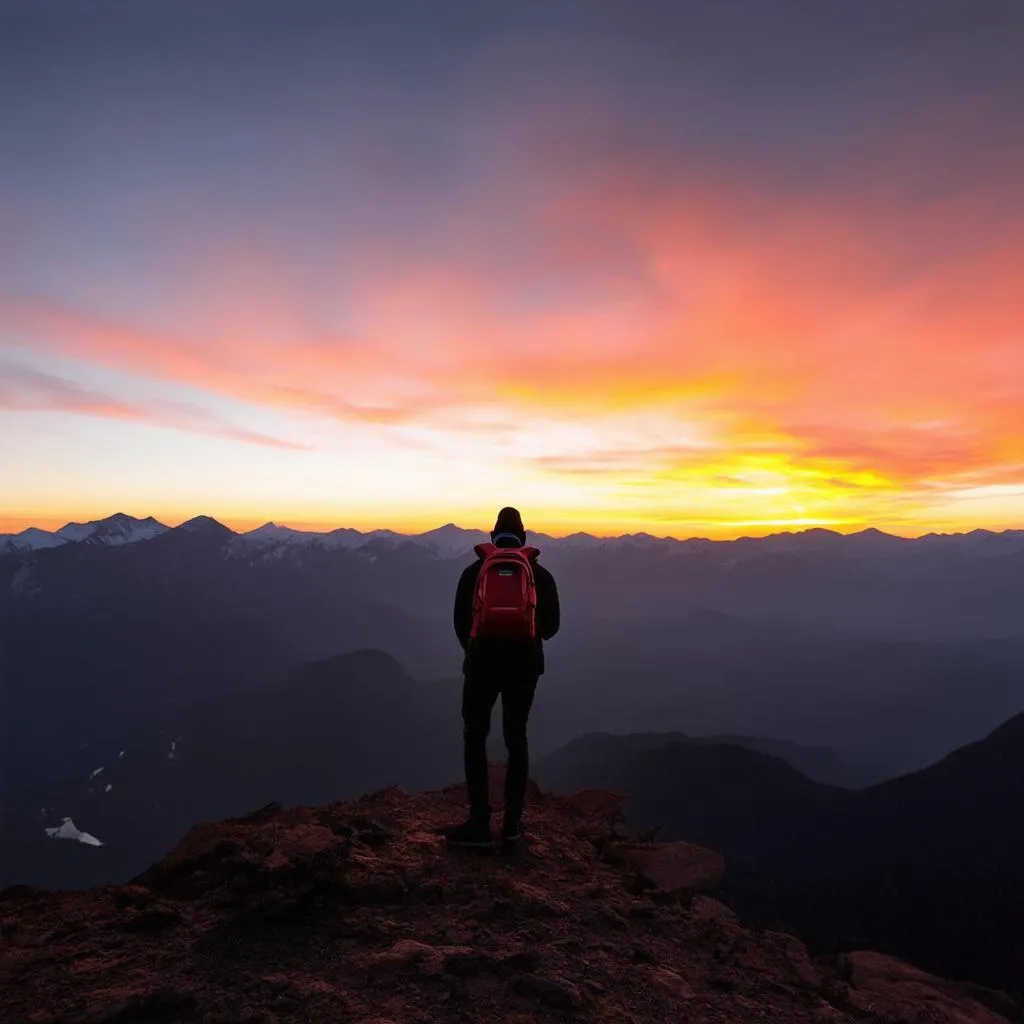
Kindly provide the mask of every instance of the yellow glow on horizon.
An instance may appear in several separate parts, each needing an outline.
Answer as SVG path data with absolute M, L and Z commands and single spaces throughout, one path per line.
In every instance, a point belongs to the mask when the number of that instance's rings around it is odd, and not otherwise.
M 978 241 L 977 209 L 972 203 L 882 207 L 855 196 L 847 204 L 759 194 L 735 182 L 671 182 L 660 189 L 631 187 L 627 173 L 555 196 L 530 223 L 529 252 L 546 253 L 554 298 L 532 304 L 521 301 L 537 284 L 530 267 L 476 264 L 456 240 L 432 252 L 371 249 L 345 284 L 343 311 L 352 331 L 323 335 L 302 319 L 300 297 L 226 277 L 217 265 L 194 267 L 200 281 L 220 280 L 216 296 L 196 283 L 178 322 L 147 324 L 120 310 L 108 315 L 38 300 L 0 304 L 0 330 L 38 360 L 11 389 L 2 424 L 20 428 L 17 486 L 0 498 L 1 529 L 101 518 L 117 507 L 175 523 L 201 512 L 241 527 L 263 523 L 420 531 L 448 521 L 486 528 L 500 504 L 516 504 L 537 531 L 729 536 L 819 525 L 850 532 L 870 525 L 899 534 L 1020 526 L 1024 510 L 1024 375 L 1019 278 L 1024 235 L 1012 219 Z M 936 224 L 948 236 L 978 243 L 935 255 Z

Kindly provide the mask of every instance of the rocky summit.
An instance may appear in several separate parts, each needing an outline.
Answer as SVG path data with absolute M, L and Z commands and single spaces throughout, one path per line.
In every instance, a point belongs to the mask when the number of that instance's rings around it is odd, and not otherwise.
M 413 795 L 394 788 L 326 807 L 266 807 L 244 818 L 195 826 L 166 858 L 128 884 L 72 894 L 17 887 L 0 893 L 0 1005 L 4 1024 L 124 1024 L 130 1022 L 426 1024 L 445 1021 L 530 1022 L 865 1022 L 892 1024 L 992 1024 L 1016 1017 L 1014 1006 L 1000 993 L 946 982 L 879 953 L 849 952 L 813 960 L 800 942 L 784 933 L 748 930 L 727 907 L 702 893 L 719 882 L 725 865 L 716 853 L 683 843 L 658 844 L 631 838 L 622 827 L 620 798 L 597 790 L 560 798 L 531 790 L 527 836 L 520 850 L 492 855 L 448 849 L 437 831 L 464 811 L 464 791 L 455 788 Z

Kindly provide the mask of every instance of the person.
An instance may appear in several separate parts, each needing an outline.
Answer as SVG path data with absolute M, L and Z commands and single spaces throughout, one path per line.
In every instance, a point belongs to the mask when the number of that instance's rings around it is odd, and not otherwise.
M 457 586 L 454 605 L 454 629 L 464 652 L 462 710 L 464 729 L 464 762 L 469 808 L 469 820 L 444 830 L 448 842 L 458 846 L 489 847 L 492 843 L 487 754 L 486 747 L 493 707 L 500 695 L 502 702 L 503 737 L 507 751 L 504 818 L 501 836 L 503 846 L 512 846 L 521 839 L 521 821 L 529 770 L 527 724 L 538 681 L 544 670 L 543 643 L 556 635 L 561 619 L 556 581 L 549 571 L 537 563 L 537 549 L 525 549 L 532 572 L 536 595 L 535 622 L 532 639 L 474 637 L 474 616 L 478 579 L 486 557 L 480 548 L 477 560 L 463 571 Z M 512 507 L 501 508 L 490 536 L 494 547 L 524 549 L 527 537 L 519 511 Z

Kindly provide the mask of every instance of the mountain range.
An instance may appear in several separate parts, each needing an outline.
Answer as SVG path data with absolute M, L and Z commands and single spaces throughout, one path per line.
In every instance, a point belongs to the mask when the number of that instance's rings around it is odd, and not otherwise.
M 56 531 L 50 532 L 34 527 L 30 527 L 16 534 L 0 534 L 0 553 L 24 553 L 71 543 L 100 543 L 112 546 L 151 539 L 167 531 L 168 527 L 151 517 L 137 519 L 121 512 L 104 519 L 85 523 L 70 522 Z
M 844 764 L 860 765 L 864 783 L 927 765 L 1024 709 L 1024 558 L 1019 531 L 902 540 L 871 531 L 849 536 L 811 532 L 726 542 L 665 540 L 645 537 L 537 539 L 543 561 L 558 579 L 564 612 L 562 631 L 548 649 L 548 669 L 530 728 L 537 751 L 551 751 L 584 733 L 678 731 L 689 736 L 752 736 L 833 750 Z M 460 672 L 460 654 L 451 629 L 451 602 L 458 573 L 482 535 L 450 526 L 415 537 L 344 530 L 313 536 L 268 526 L 242 536 L 202 515 L 167 531 L 152 521 L 118 516 L 68 532 L 84 539 L 0 555 L 0 762 L 36 777 L 57 752 L 144 725 L 177 704 L 270 686 L 304 664 L 365 647 L 388 652 L 418 680 L 450 679 Z
M 871 528 L 848 534 L 817 528 L 796 532 L 784 532 L 759 538 L 713 541 L 704 538 L 678 539 L 639 533 L 603 538 L 582 532 L 558 538 L 541 533 L 531 533 L 529 542 L 549 548 L 583 551 L 599 547 L 629 547 L 662 550 L 719 551 L 729 568 L 760 553 L 787 553 L 837 551 L 860 557 L 908 555 L 916 549 L 967 551 L 993 556 L 1024 553 L 1024 530 L 991 531 L 980 528 L 966 533 L 930 533 L 918 538 L 905 538 Z M 490 538 L 486 531 L 463 528 L 451 523 L 419 534 L 405 534 L 383 528 L 364 532 L 345 527 L 329 531 L 305 531 L 268 522 L 257 528 L 235 535 L 260 548 L 301 547 L 333 549 L 358 548 L 374 543 L 396 545 L 413 542 L 440 557 L 461 557 Z M 70 543 L 126 544 L 153 539 L 171 529 L 151 516 L 141 520 L 121 512 L 104 519 L 84 523 L 70 522 L 53 532 L 32 526 L 14 534 L 0 534 L 0 553 L 25 553 Z M 210 519 L 200 515 L 180 525 L 183 530 Z

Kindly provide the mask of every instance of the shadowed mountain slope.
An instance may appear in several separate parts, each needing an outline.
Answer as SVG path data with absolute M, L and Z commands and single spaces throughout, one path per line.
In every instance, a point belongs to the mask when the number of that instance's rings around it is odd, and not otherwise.
M 229 694 L 171 709 L 149 726 L 132 730 L 68 753 L 55 780 L 38 787 L 25 787 L 9 795 L 8 865 L 0 864 L 0 885 L 13 881 L 77 888 L 125 879 L 162 854 L 183 831 L 197 821 L 237 814 L 269 798 L 283 802 L 323 802 L 391 784 L 427 789 L 456 779 L 461 770 L 461 724 L 457 715 L 457 683 L 413 681 L 392 656 L 366 649 L 301 666 L 280 684 L 253 692 Z M 48 839 L 43 826 L 57 826 L 65 815 L 105 842 L 100 851 L 68 850 Z
M 586 774 L 607 755 L 614 761 L 626 749 L 638 751 L 652 751 L 673 743 L 688 743 L 694 745 L 724 745 L 744 748 L 779 757 L 813 780 L 846 788 L 859 788 L 885 778 L 888 773 L 879 767 L 854 763 L 845 759 L 828 747 L 812 746 L 764 737 L 739 735 L 689 736 L 680 732 L 645 732 L 624 734 L 602 733 L 588 733 L 545 755 L 535 764 L 535 774 L 541 781 L 546 773 L 563 780 L 580 771 Z
M 552 750 L 584 732 L 680 730 L 690 735 L 778 736 L 805 746 L 830 748 L 851 761 L 878 764 L 888 776 L 915 769 L 984 734 L 1024 707 L 1024 540 L 1012 533 L 909 540 L 812 532 L 727 542 L 657 540 L 643 537 L 540 539 L 543 561 L 557 577 L 566 613 L 532 725 L 535 748 Z M 151 537 L 145 520 L 128 524 L 133 543 L 72 542 L 0 556 L 0 772 L 38 779 L 50 769 L 50 754 L 148 723 L 171 705 L 269 685 L 300 664 L 357 648 L 378 648 L 396 657 L 418 679 L 442 678 L 458 672 L 460 653 L 451 631 L 451 603 L 456 581 L 478 535 L 448 526 L 418 538 L 377 531 L 307 535 L 271 525 L 243 536 L 204 516 Z M 125 517 L 92 526 L 120 538 Z
M 563 793 L 588 785 L 612 788 L 628 797 L 627 814 L 635 828 L 660 828 L 659 838 L 682 837 L 721 850 L 730 866 L 725 893 L 743 916 L 760 924 L 790 928 L 820 949 L 850 942 L 875 946 L 912 958 L 942 972 L 1009 987 L 1024 996 L 1024 863 L 1020 856 L 1024 836 L 1024 715 L 1018 715 L 977 743 L 961 748 L 924 770 L 854 792 L 815 783 L 778 758 L 736 747 L 671 742 L 653 748 L 625 737 L 604 737 L 588 762 L 581 757 L 544 759 L 537 769 L 543 781 Z

